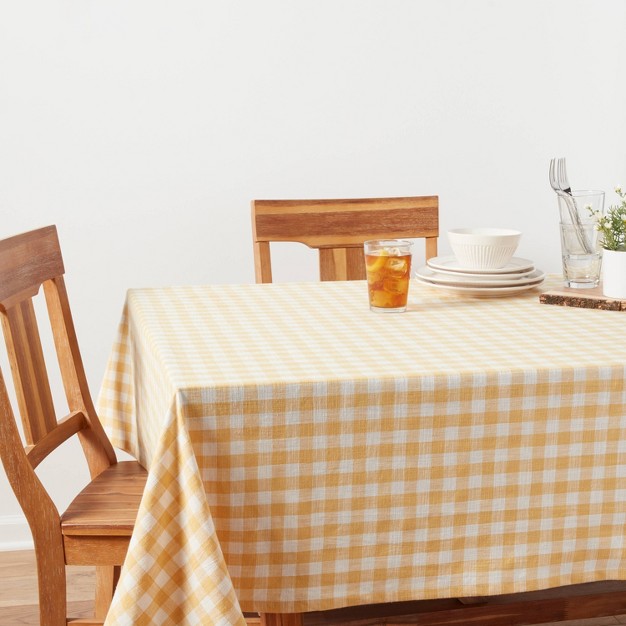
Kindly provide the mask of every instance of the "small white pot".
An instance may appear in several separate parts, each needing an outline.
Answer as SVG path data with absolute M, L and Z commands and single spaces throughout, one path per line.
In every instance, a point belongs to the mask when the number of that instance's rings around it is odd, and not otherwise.
M 605 296 L 618 299 L 626 299 L 626 251 L 605 250 L 603 250 L 602 264 L 603 286 L 602 291 Z

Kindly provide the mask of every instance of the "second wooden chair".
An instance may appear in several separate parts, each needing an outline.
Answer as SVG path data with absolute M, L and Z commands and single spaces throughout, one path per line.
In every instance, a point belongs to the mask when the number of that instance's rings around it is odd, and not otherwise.
M 425 255 L 427 259 L 437 255 L 437 239 L 439 235 L 438 196 L 413 197 L 352 199 L 290 200 L 252 200 L 252 221 L 256 283 L 272 282 L 270 242 L 298 242 L 319 250 L 320 280 L 362 280 L 366 278 L 363 249 L 363 242 L 370 239 L 425 238 Z

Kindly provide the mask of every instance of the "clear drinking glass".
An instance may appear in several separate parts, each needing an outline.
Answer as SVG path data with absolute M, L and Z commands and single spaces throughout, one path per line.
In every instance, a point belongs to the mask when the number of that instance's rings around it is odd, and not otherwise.
M 373 240 L 365 242 L 364 247 L 368 286 L 370 307 L 372 311 L 389 313 L 394 312 L 404 312 L 406 309 L 409 285 L 412 253 L 412 242 L 404 240 L 389 239 L 391 240 Z
M 604 205 L 604 192 L 592 190 L 577 190 L 572 192 L 573 202 L 571 197 L 558 195 L 562 257 L 564 280 L 566 286 L 574 288 L 595 288 L 599 283 L 602 259 L 602 250 L 599 239 L 599 233 L 596 228 L 596 218 L 590 211 L 603 211 Z

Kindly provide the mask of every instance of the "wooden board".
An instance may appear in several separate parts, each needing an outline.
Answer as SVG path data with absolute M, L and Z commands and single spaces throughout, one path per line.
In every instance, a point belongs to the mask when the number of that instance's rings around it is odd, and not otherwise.
M 601 283 L 598 287 L 587 289 L 575 289 L 564 287 L 551 290 L 540 294 L 539 299 L 541 303 L 580 308 L 585 308 L 616 311 L 626 311 L 626 300 L 622 300 L 608 297 L 603 295 Z

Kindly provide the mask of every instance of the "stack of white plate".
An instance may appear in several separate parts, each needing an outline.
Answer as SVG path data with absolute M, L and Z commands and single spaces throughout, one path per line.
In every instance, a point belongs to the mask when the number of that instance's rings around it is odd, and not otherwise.
M 433 258 L 427 261 L 427 265 L 420 268 L 415 272 L 415 278 L 421 282 L 431 286 L 470 295 L 493 296 L 498 296 L 526 291 L 542 283 L 545 277 L 545 273 L 535 268 L 532 261 L 521 258 L 513 257 L 507 265 L 501 268 L 493 269 L 474 269 L 461 266 L 455 256 L 443 256 Z

